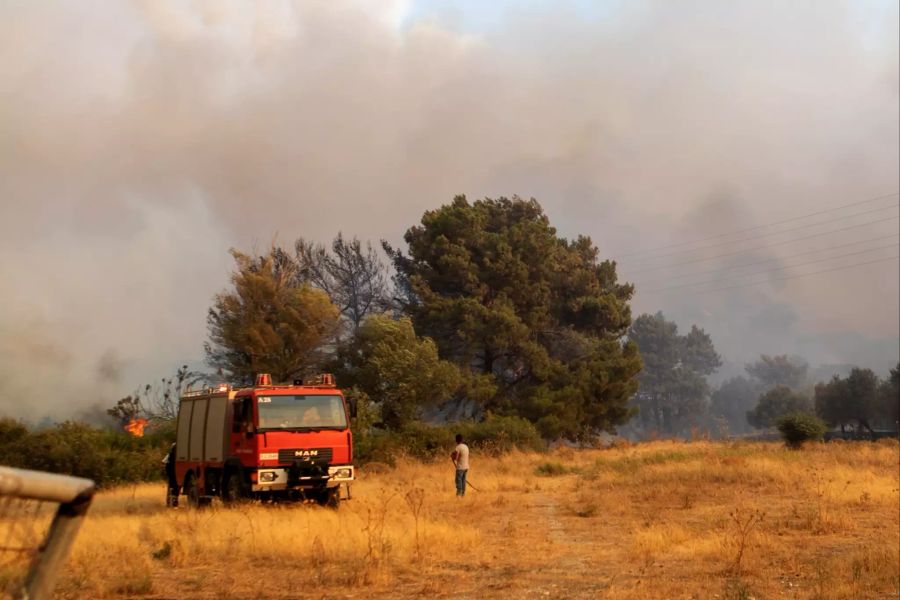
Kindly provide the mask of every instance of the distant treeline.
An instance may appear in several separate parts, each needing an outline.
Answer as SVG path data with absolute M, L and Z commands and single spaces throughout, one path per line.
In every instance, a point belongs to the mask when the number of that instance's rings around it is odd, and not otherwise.
M 884 382 L 864 368 L 827 382 L 810 381 L 807 362 L 792 356 L 765 356 L 746 366 L 746 376 L 733 377 L 714 390 L 708 380 L 723 364 L 710 336 L 695 325 L 683 334 L 661 313 L 632 317 L 630 303 L 635 286 L 618 280 L 615 262 L 603 259 L 590 237 L 560 238 L 537 201 L 515 197 L 469 201 L 463 196 L 429 212 L 405 232 L 406 251 L 382 243 L 380 248 L 338 234 L 328 247 L 299 238 L 290 248 L 274 245 L 262 254 L 231 251 L 236 264 L 229 286 L 216 296 L 207 316 L 206 360 L 216 375 L 192 372 L 187 367 L 118 401 L 108 412 L 118 426 L 142 417 L 151 421 L 146 438 L 134 438 L 119 431 L 68 423 L 32 433 L 15 421 L 2 421 L 0 462 L 91 477 L 103 483 L 149 479 L 159 476 L 159 461 L 170 443 L 179 394 L 189 387 L 222 381 L 249 385 L 257 373 L 269 373 L 281 383 L 323 371 L 336 373 L 338 383 L 361 407 L 353 425 L 358 460 L 389 460 L 399 452 L 426 458 L 438 455 L 456 431 L 464 431 L 479 449 L 540 448 L 553 439 L 591 443 L 603 432 L 614 433 L 625 427 L 634 436 L 683 436 L 698 428 L 720 436 L 772 428 L 782 415 L 798 411 L 819 414 L 831 427 L 895 428 L 900 394 L 897 368 Z
M 853 367 L 845 377 L 836 375 L 826 382 L 810 382 L 807 364 L 799 358 L 763 355 L 760 360 L 747 366 L 748 377 L 738 376 L 724 382 L 712 395 L 710 413 L 733 432 L 739 433 L 772 428 L 784 414 L 799 412 L 812 414 L 822 419 L 828 427 L 853 431 L 856 437 L 870 436 L 876 430 L 897 432 L 900 415 L 900 364 L 890 371 L 889 377 L 881 379 L 870 369 Z
M 717 438 L 773 429 L 782 416 L 798 412 L 819 416 L 828 427 L 853 428 L 871 433 L 875 428 L 896 431 L 900 401 L 900 364 L 883 381 L 869 369 L 847 367 L 847 377 L 835 376 L 828 382 L 815 381 L 810 374 L 808 363 L 800 357 L 784 355 L 761 355 L 759 359 L 745 366 L 746 375 L 729 378 L 713 390 L 707 380 L 722 364 L 709 335 L 694 325 L 688 333 L 680 335 L 677 324 L 658 314 L 637 317 L 627 335 L 638 345 L 643 363 L 643 370 L 638 376 L 640 387 L 632 402 L 640 411 L 629 427 L 629 433 L 636 436 L 684 436 L 701 431 Z

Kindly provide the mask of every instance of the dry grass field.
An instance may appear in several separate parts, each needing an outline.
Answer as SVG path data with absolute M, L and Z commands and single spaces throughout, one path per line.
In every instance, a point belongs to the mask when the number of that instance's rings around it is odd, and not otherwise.
M 473 455 L 470 479 L 476 487 L 463 499 L 454 498 L 452 464 L 401 461 L 395 469 L 377 465 L 363 471 L 350 500 L 337 511 L 315 507 L 248 504 L 236 509 L 170 510 L 163 507 L 163 485 L 140 485 L 102 493 L 96 501 L 56 592 L 59 598 L 415 598 L 734 598 L 900 598 L 900 517 L 898 471 L 900 452 L 896 440 L 882 442 L 815 445 L 796 452 L 774 443 L 657 442 L 598 450 L 559 450 L 545 454 L 511 454 L 495 458 Z

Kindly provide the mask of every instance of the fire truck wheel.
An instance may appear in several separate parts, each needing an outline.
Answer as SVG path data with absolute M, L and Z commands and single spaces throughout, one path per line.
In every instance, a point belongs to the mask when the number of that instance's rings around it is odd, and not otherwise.
M 236 471 L 231 471 L 226 476 L 225 484 L 222 489 L 222 500 L 227 504 L 231 504 L 239 502 L 246 498 L 240 473 Z
M 326 506 L 335 509 L 339 508 L 340 502 L 340 497 L 339 488 L 335 487 L 336 488 L 329 488 L 321 492 L 318 497 L 318 503 L 322 506 Z
M 188 505 L 193 508 L 196 508 L 200 506 L 200 492 L 196 477 L 192 474 L 188 474 L 184 484 L 185 495 L 187 496 Z

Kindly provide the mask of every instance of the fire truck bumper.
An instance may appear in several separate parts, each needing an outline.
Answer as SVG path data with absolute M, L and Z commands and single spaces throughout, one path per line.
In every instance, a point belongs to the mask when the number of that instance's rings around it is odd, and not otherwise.
M 292 476 L 289 468 L 275 468 L 259 469 L 257 473 L 257 481 L 251 485 L 251 490 L 255 492 L 278 491 L 282 490 L 320 488 L 324 487 L 329 488 L 336 487 L 342 484 L 348 484 L 355 480 L 355 468 L 351 465 L 329 466 L 327 475 L 305 475 L 301 474 Z

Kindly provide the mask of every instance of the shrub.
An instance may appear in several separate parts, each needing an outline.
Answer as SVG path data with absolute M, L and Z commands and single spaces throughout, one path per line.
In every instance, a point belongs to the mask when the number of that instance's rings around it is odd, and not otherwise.
M 0 421 L 0 464 L 9 466 L 18 467 L 23 466 L 22 461 L 22 453 L 19 448 L 23 440 L 27 438 L 29 433 L 26 427 L 16 420 L 8 418 L 2 418 Z
M 804 412 L 794 412 L 781 417 L 777 422 L 777 427 L 780 432 L 786 444 L 791 447 L 798 447 L 807 441 L 821 440 L 827 428 L 826 424 L 822 420 L 815 416 Z
M 535 469 L 535 474 L 539 476 L 553 477 L 563 475 L 569 472 L 569 469 L 560 463 L 556 462 L 546 462 L 538 465 Z
M 434 426 L 419 422 L 412 422 L 400 431 L 391 431 L 372 429 L 354 432 L 354 459 L 362 463 L 376 461 L 393 465 L 396 456 L 401 454 L 424 460 L 432 460 L 449 454 L 455 444 L 454 439 L 457 433 L 462 434 L 467 443 L 473 451 L 481 454 L 496 455 L 516 449 L 538 451 L 546 450 L 546 444 L 533 424 L 519 417 L 489 415 L 484 422 L 466 421 L 439 426 Z
M 383 430 L 374 429 L 363 433 L 354 432 L 353 441 L 353 458 L 355 463 L 366 463 L 371 462 L 384 463 L 394 467 L 396 455 L 399 451 L 398 441 L 395 435 Z
M 399 439 L 398 445 L 401 451 L 407 455 L 426 460 L 433 459 L 443 454 L 449 454 L 454 444 L 454 432 L 447 426 L 436 427 L 414 421 L 397 434 Z
M 447 427 L 463 435 L 469 445 L 483 453 L 498 454 L 510 451 L 514 449 L 540 451 L 546 450 L 546 444 L 533 424 L 525 419 L 514 416 L 498 416 L 489 414 L 483 422 L 463 422 Z

